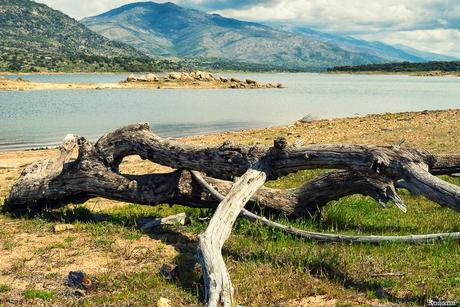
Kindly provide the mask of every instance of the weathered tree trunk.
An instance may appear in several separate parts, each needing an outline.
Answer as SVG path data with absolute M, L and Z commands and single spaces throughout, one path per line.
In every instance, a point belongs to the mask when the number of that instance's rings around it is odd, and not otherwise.
M 94 196 L 154 206 L 161 203 L 180 204 L 196 207 L 218 207 L 206 231 L 200 236 L 198 254 L 204 269 L 205 283 L 209 306 L 233 304 L 233 289 L 221 252 L 222 246 L 230 234 L 233 224 L 240 213 L 247 218 L 260 221 L 270 227 L 284 228 L 297 235 L 321 238 L 314 233 L 299 232 L 259 217 L 244 209 L 245 202 L 252 201 L 263 207 L 274 209 L 289 215 L 302 216 L 307 212 L 317 210 L 331 200 L 357 193 L 371 196 L 384 206 L 391 201 L 405 212 L 406 208 L 396 190 L 395 186 L 407 188 L 411 193 L 423 195 L 441 205 L 460 212 L 460 187 L 438 179 L 435 175 L 460 173 L 460 155 L 436 156 L 422 151 L 394 146 L 348 145 L 313 145 L 302 147 L 287 146 L 285 139 L 276 139 L 273 147 L 250 147 L 240 146 L 227 142 L 219 147 L 196 146 L 180 142 L 162 139 L 151 132 L 147 124 L 138 124 L 119 129 L 102 137 L 94 146 L 84 139 L 71 135 L 66 137 L 57 157 L 39 161 L 28 165 L 12 188 L 4 207 L 8 210 L 27 208 L 37 209 L 44 205 L 57 206 L 71 202 L 82 202 Z M 267 179 L 274 179 L 289 173 L 311 168 L 337 169 L 316 178 L 296 189 L 278 190 L 261 187 Z M 119 166 L 125 156 L 138 155 L 153 162 L 174 168 L 178 171 L 166 174 L 131 175 L 119 173 Z M 193 176 L 189 171 L 206 173 L 207 177 Z M 348 242 L 363 242 L 362 238 L 348 237 Z M 70 158 L 74 150 L 78 150 L 78 156 L 75 161 Z M 340 239 L 330 236 L 322 236 L 329 241 Z M 229 180 L 242 176 L 234 184 Z M 437 234 L 441 239 L 444 234 Z
M 301 215 L 323 205 L 329 201 L 344 196 L 359 193 L 371 196 L 383 204 L 391 200 L 398 203 L 399 199 L 394 189 L 394 183 L 404 179 L 406 187 L 432 199 L 444 191 L 427 191 L 410 166 L 412 160 L 426 167 L 420 171 L 425 175 L 425 180 L 438 181 L 425 170 L 435 174 L 450 174 L 456 172 L 460 164 L 460 156 L 436 156 L 409 149 L 354 145 L 318 145 L 302 148 L 292 148 L 280 141 L 275 142 L 275 148 L 254 147 L 250 148 L 228 144 L 214 148 L 194 146 L 162 139 L 150 132 L 147 125 L 141 124 L 126 127 L 104 136 L 93 146 L 83 138 L 70 137 L 71 151 L 64 145 L 60 147 L 61 155 L 69 156 L 72 149 L 78 148 L 79 156 L 76 161 L 65 161 L 60 158 L 36 162 L 28 167 L 13 188 L 6 202 L 11 207 L 61 202 L 77 202 L 95 196 L 143 204 L 174 203 L 196 206 L 216 207 L 215 199 L 203 197 L 199 186 L 193 183 L 185 170 L 167 174 L 156 174 L 139 176 L 118 174 L 118 167 L 125 156 L 135 154 L 160 164 L 180 169 L 187 168 L 204 172 L 217 178 L 231 179 L 244 173 L 250 164 L 263 159 L 271 178 L 277 178 L 276 172 L 285 173 L 287 167 L 292 171 L 315 167 L 330 168 L 345 168 L 349 171 L 337 171 L 318 177 L 298 189 L 286 190 L 261 189 L 253 198 L 263 206 L 271 207 L 290 214 Z M 460 211 L 459 196 L 449 192 L 449 197 L 440 197 L 440 204 L 449 206 L 456 211 Z M 208 181 L 226 194 L 232 183 L 207 177 Z M 449 191 L 458 191 L 459 187 L 443 182 L 443 187 Z M 58 174 L 47 170 L 51 164 L 63 171 Z M 349 160 L 349 165 L 343 165 L 341 160 Z
M 217 207 L 217 201 L 213 198 L 194 181 L 188 171 L 176 171 L 168 174 L 132 175 L 125 175 L 114 172 L 104 165 L 95 152 L 92 146 L 85 139 L 69 136 L 60 148 L 58 157 L 39 161 L 32 164 L 24 170 L 21 177 L 13 187 L 5 204 L 7 209 L 21 208 L 26 205 L 30 209 L 40 209 L 41 205 L 53 206 L 82 202 L 92 197 L 99 196 L 111 199 L 149 205 L 155 205 L 164 203 L 179 204 L 196 207 Z M 251 199 L 260 206 L 274 209 L 288 215 L 303 216 L 308 212 L 312 212 L 323 206 L 329 201 L 348 195 L 359 193 L 371 196 L 383 204 L 391 200 L 398 202 L 392 181 L 372 174 L 364 175 L 355 171 L 338 171 L 320 176 L 297 189 L 277 190 L 278 189 L 261 188 Z M 227 194 L 233 184 L 227 181 L 206 177 L 207 180 L 223 193 Z M 75 161 L 68 161 L 74 148 L 78 148 L 79 154 Z

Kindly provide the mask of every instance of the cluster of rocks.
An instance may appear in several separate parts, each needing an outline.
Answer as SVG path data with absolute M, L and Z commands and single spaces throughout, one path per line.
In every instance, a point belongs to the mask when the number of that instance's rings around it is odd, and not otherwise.
M 221 77 L 219 81 L 226 83 L 230 83 L 229 87 L 234 89 L 245 88 L 281 88 L 283 87 L 281 83 L 275 84 L 270 83 L 266 84 L 261 84 L 254 80 L 250 79 L 246 79 L 243 81 L 237 78 L 229 78 L 231 79 Z
M 145 75 L 136 76 L 132 74 L 126 79 L 126 82 L 157 82 L 164 81 L 162 82 L 175 81 L 181 81 L 185 82 L 190 81 L 219 81 L 219 79 L 214 77 L 212 74 L 206 72 L 198 71 L 188 73 L 186 72 L 173 72 L 166 76 L 161 77 L 152 73 Z
M 208 72 L 198 71 L 191 72 L 174 72 L 170 73 L 166 76 L 162 77 L 151 73 L 146 75 L 136 76 L 132 74 L 127 78 L 125 82 L 129 83 L 134 82 L 211 82 L 220 84 L 225 87 L 236 89 L 245 88 L 281 88 L 283 87 L 281 83 L 275 84 L 270 83 L 266 84 L 261 84 L 255 80 L 249 79 L 245 79 L 244 81 L 234 77 L 230 78 L 222 77 L 223 76 L 217 77 L 212 74 Z
M 136 76 L 132 74 L 127 77 L 126 82 L 156 82 L 160 81 L 160 77 L 154 74 L 150 73 L 150 74 L 138 76 Z
M 176 72 L 170 73 L 166 79 L 177 81 L 218 81 L 218 78 L 214 77 L 211 73 L 199 71 L 194 71 L 189 73 L 185 72 Z
M 418 75 L 423 76 L 433 77 L 446 75 L 445 74 L 445 72 L 439 71 L 427 71 L 429 72 L 425 72 Z

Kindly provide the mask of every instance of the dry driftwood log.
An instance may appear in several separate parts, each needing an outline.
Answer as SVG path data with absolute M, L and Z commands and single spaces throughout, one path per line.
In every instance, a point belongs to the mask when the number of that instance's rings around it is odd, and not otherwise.
M 216 201 L 205 192 L 201 186 L 195 183 L 186 169 L 200 171 L 207 174 L 206 180 L 225 195 L 233 183 L 221 179 L 230 180 L 245 173 L 251 165 L 263 159 L 267 175 L 272 179 L 287 173 L 310 168 L 345 169 L 320 176 L 297 189 L 281 190 L 262 188 L 252 198 L 261 205 L 279 210 L 288 214 L 303 215 L 306 210 L 313 210 L 334 199 L 357 193 L 372 196 L 383 204 L 390 200 L 398 202 L 394 184 L 401 185 L 459 212 L 458 188 L 431 175 L 458 173 L 460 169 L 460 155 L 436 156 L 420 151 L 395 147 L 385 147 L 354 145 L 314 145 L 302 148 L 290 147 L 281 140 L 277 140 L 273 148 L 238 146 L 228 143 L 216 148 L 189 145 L 179 142 L 161 139 L 150 131 L 145 123 L 126 127 L 104 136 L 94 146 L 81 137 L 68 136 L 59 150 L 59 157 L 38 161 L 28 166 L 12 189 L 6 203 L 11 209 L 27 205 L 32 207 L 42 204 L 54 204 L 84 201 L 91 197 L 98 196 L 142 204 L 174 203 L 202 207 L 216 207 Z M 130 175 L 118 173 L 118 167 L 123 158 L 132 154 L 137 154 L 156 163 L 179 169 L 170 174 Z M 73 150 L 78 150 L 78 158 L 74 161 L 69 160 Z
M 329 201 L 344 196 L 358 193 L 371 196 L 384 206 L 391 201 L 402 210 L 407 210 L 395 187 L 405 187 L 412 193 L 424 196 L 441 205 L 460 212 L 460 187 L 445 182 L 434 175 L 460 173 L 460 155 L 438 156 L 418 150 L 396 146 L 344 145 L 312 145 L 303 147 L 289 146 L 284 139 L 276 139 L 273 147 L 254 146 L 250 147 L 240 146 L 227 142 L 218 147 L 196 146 L 172 140 L 163 139 L 151 132 L 147 124 L 137 124 L 117 130 L 102 137 L 93 145 L 84 138 L 70 135 L 64 141 L 57 157 L 38 161 L 28 166 L 12 188 L 4 206 L 6 210 L 26 209 L 38 209 L 45 205 L 52 206 L 83 202 L 92 197 L 99 196 L 111 199 L 150 205 L 166 203 L 179 204 L 196 207 L 213 207 L 217 209 L 206 231 L 199 238 L 198 256 L 203 267 L 208 306 L 233 304 L 233 288 L 221 252 L 221 248 L 230 234 L 234 222 L 241 213 L 248 218 L 257 220 L 268 226 L 281 228 L 279 224 L 261 218 L 244 209 L 246 202 L 251 201 L 261 206 L 273 209 L 287 215 L 300 216 L 319 209 Z M 336 169 L 331 172 L 316 178 L 297 189 L 279 190 L 261 187 L 267 179 L 274 179 L 289 173 L 311 168 Z M 128 155 L 138 155 L 153 162 L 173 168 L 178 170 L 165 174 L 132 175 L 119 173 L 119 164 Z M 190 171 L 206 173 L 205 177 L 192 175 Z M 76 159 L 71 158 L 75 150 L 79 153 Z M 209 187 L 217 191 L 218 198 Z M 349 238 L 351 242 L 360 240 Z M 290 233 L 297 234 L 290 229 Z

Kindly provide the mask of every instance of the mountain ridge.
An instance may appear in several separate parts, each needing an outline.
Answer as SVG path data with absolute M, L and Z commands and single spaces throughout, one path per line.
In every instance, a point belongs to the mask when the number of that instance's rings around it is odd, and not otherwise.
M 51 8 L 44 4 L 28 0 L 0 0 L 0 36 L 2 40 L 0 47 L 0 71 L 26 71 L 30 72 L 39 71 L 126 71 L 177 69 L 180 65 L 168 61 L 153 59 L 127 44 L 110 40 L 92 31 L 74 19 L 57 10 Z
M 95 16 L 85 18 L 80 21 L 93 30 L 111 39 L 126 43 L 149 55 L 172 57 L 211 57 L 285 67 L 289 69 L 319 70 L 335 66 L 411 61 L 422 62 L 431 60 L 380 42 L 371 42 L 319 32 L 306 28 L 299 27 L 288 30 L 270 25 L 224 17 L 217 14 L 208 14 L 195 9 L 185 8 L 170 2 L 162 4 L 150 1 L 127 4 Z
M 429 59 L 429 61 L 459 61 L 460 59 L 460 58 L 452 56 L 430 52 L 424 51 L 408 46 L 401 44 L 395 44 L 394 47 L 417 56 L 423 57 Z
M 2 0 L 0 7 L 2 11 L 0 15 L 0 34 L 4 37 L 14 38 L 19 37 L 27 42 L 27 47 L 33 47 L 39 45 L 43 49 L 47 48 L 46 52 L 52 53 L 58 51 L 71 53 L 76 52 L 87 52 L 94 55 L 103 56 L 135 56 L 139 57 L 146 56 L 130 46 L 119 42 L 110 40 L 90 30 L 74 19 L 57 10 L 51 8 L 44 4 L 28 0 Z M 1 46 L 8 46 L 8 43 L 15 43 L 13 42 L 3 41 Z M 18 16 L 24 20 L 19 20 Z M 42 41 L 46 40 L 46 44 Z
M 394 54 L 395 56 L 399 56 L 406 61 L 418 62 L 443 61 L 455 61 L 460 59 L 455 57 L 436 53 L 423 51 L 407 46 L 400 44 L 392 45 L 378 41 L 369 41 L 347 36 L 342 36 L 316 31 L 312 29 L 304 27 L 299 27 L 288 25 L 281 25 L 280 27 L 286 29 L 287 27 L 290 31 L 303 33 L 306 35 L 312 35 L 321 39 L 352 44 L 359 47 L 367 47 L 374 48 L 378 51 L 388 52 Z
M 380 63 L 388 60 L 377 56 L 346 50 L 328 42 L 324 42 L 306 37 L 295 33 L 279 30 L 262 24 L 223 17 L 217 14 L 208 14 L 197 10 L 184 8 L 171 3 L 163 4 L 152 2 L 141 2 L 128 4 L 93 17 L 86 18 L 80 21 L 93 30 L 111 39 L 127 43 L 147 54 L 152 55 L 190 57 L 220 57 L 229 59 L 275 65 L 282 65 L 287 68 L 297 68 L 320 69 L 341 64 Z

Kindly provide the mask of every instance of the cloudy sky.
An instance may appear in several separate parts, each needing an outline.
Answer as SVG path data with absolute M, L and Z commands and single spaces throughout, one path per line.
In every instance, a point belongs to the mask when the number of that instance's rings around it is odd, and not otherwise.
M 218 13 L 224 16 L 253 21 L 293 23 L 306 26 L 321 31 L 348 35 L 369 40 L 378 40 L 393 44 L 403 44 L 423 50 L 452 55 L 460 57 L 460 0 L 381 0 L 377 1 L 361 0 L 212 0 L 173 0 L 173 2 L 186 7 L 196 8 L 208 12 Z M 140 0 L 38 0 L 77 19 L 98 14 L 119 6 Z

